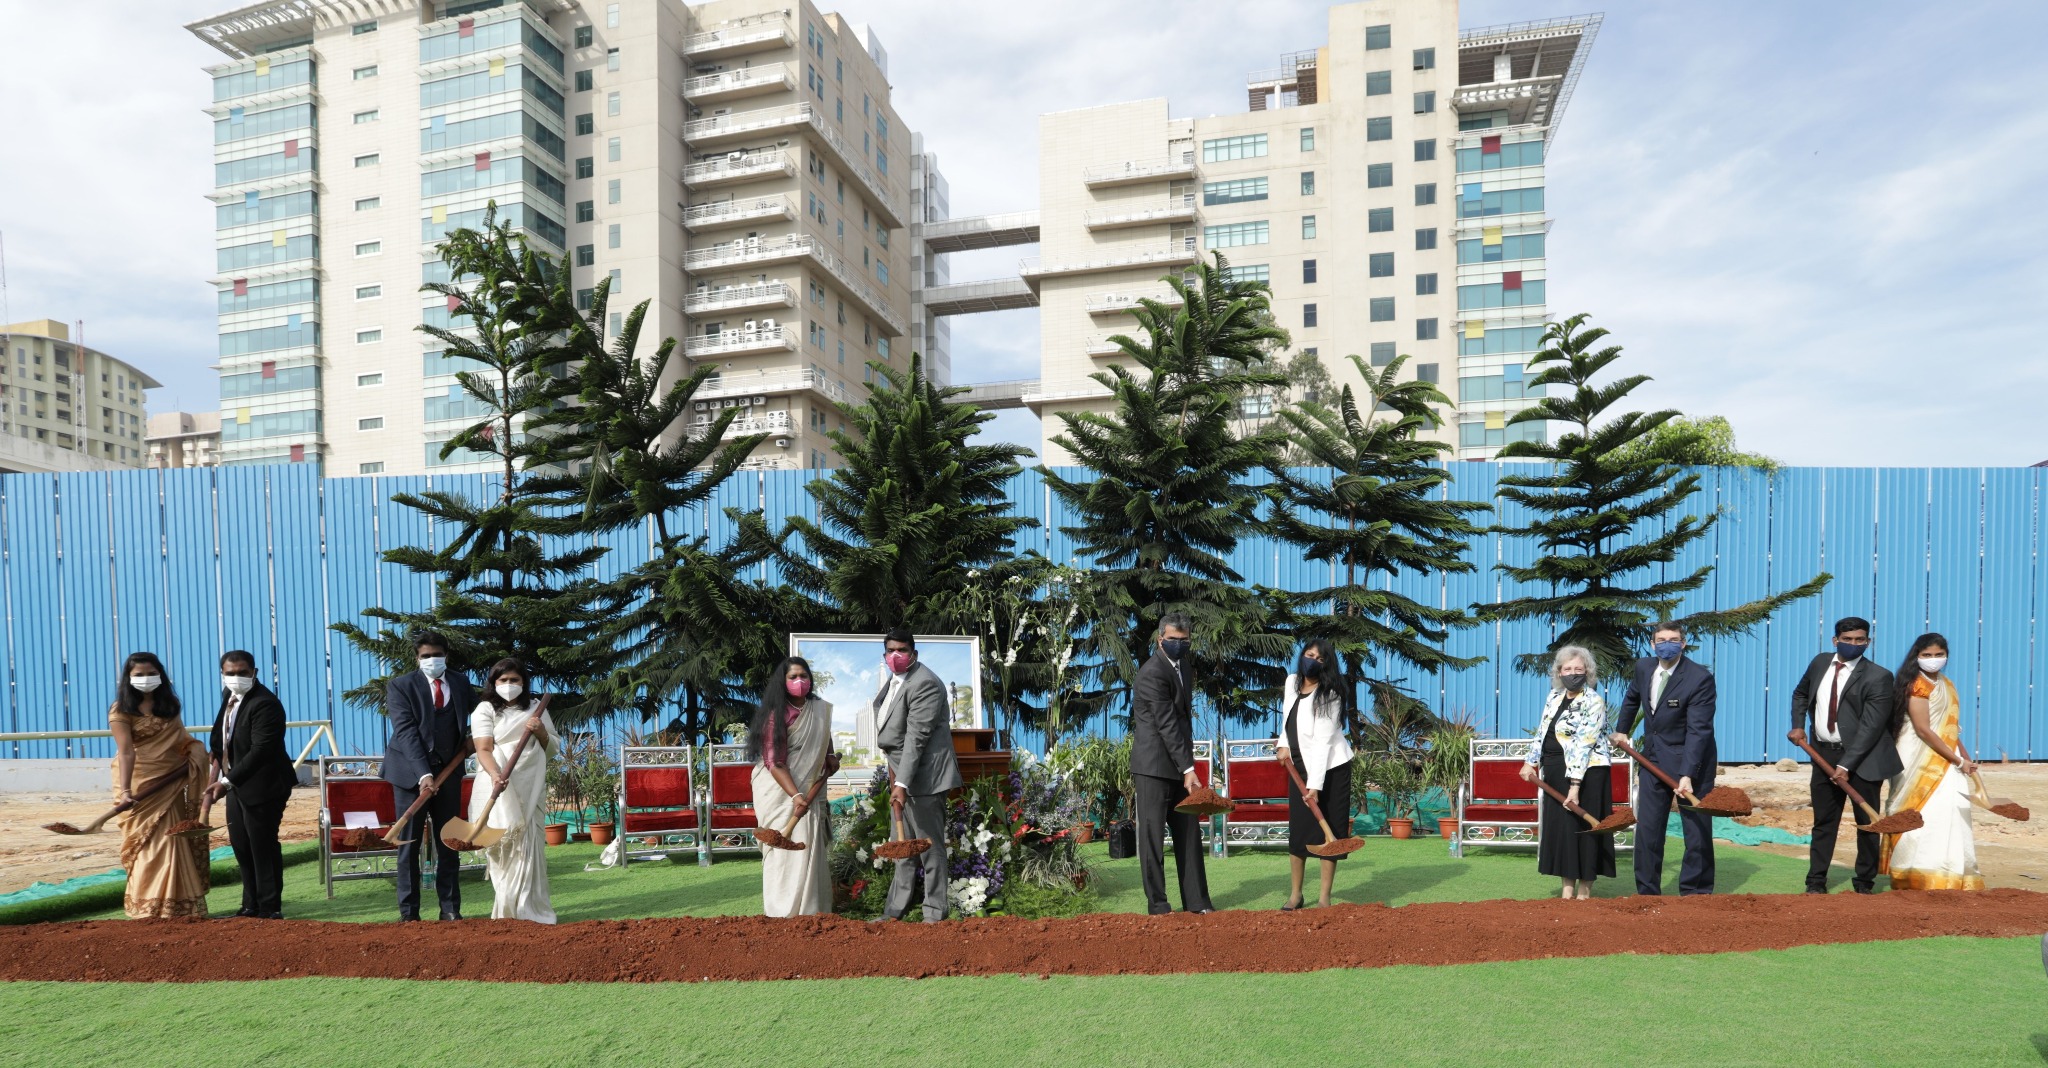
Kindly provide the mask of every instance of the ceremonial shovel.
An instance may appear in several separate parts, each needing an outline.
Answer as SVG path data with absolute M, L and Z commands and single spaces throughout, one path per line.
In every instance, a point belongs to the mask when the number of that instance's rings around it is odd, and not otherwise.
M 198 819 L 185 821 L 173 827 L 168 833 L 174 835 L 200 841 L 208 839 L 215 828 L 210 825 L 210 813 L 216 798 L 211 791 L 211 787 L 220 783 L 219 769 L 216 765 L 209 786 L 206 802 Z
M 504 829 L 487 826 L 488 816 L 505 788 L 494 780 L 493 788 L 474 823 L 460 818 L 451 821 L 440 832 L 441 842 L 460 852 L 486 848 L 498 842 L 505 834 Z M 527 744 L 535 732 L 525 731 L 514 745 L 509 758 L 503 765 L 508 779 L 517 765 Z M 552 695 L 541 695 L 535 708 L 529 713 L 529 718 L 538 717 L 544 712 Z
M 2030 811 L 2009 798 L 1991 798 L 1979 772 L 1971 775 L 1975 789 L 1970 795 L 1971 802 L 1996 814 L 2012 820 L 2024 822 L 2030 820 Z M 1970 759 L 1968 751 L 1959 741 L 1958 745 L 1965 759 Z
M 59 834 L 74 835 L 98 833 L 108 821 L 149 797 L 186 777 L 186 771 L 170 772 L 150 782 L 128 802 L 120 803 L 81 829 L 66 822 L 57 822 L 43 825 L 43 829 Z
M 1624 809 L 1612 813 L 1605 818 L 1597 821 L 1581 807 L 1546 782 L 1539 775 L 1535 782 L 1542 790 L 1560 805 L 1587 822 L 1588 830 L 1579 833 L 1594 833 L 1611 834 L 1634 825 L 1636 821 L 1632 809 Z
M 784 828 L 778 831 L 773 828 L 758 828 L 753 832 L 756 840 L 761 846 L 800 851 L 807 849 L 807 843 L 794 841 L 790 836 L 802 816 L 793 813 Z M 820 773 L 804 796 L 806 808 L 816 800 L 828 777 L 828 773 L 821 767 Z
M 1323 844 L 1306 846 L 1307 851 L 1319 857 L 1335 858 L 1350 854 L 1363 847 L 1363 839 L 1355 836 L 1336 839 L 1330 825 L 1323 815 L 1318 803 L 1307 798 L 1308 789 L 1302 777 L 1295 767 L 1291 757 L 1281 761 L 1309 809 L 1316 818 L 1325 836 Z
M 379 841 L 394 848 L 407 844 L 412 840 L 399 838 L 407 824 L 425 805 L 431 798 L 422 790 L 404 812 L 400 814 L 390 828 L 380 836 L 361 828 L 350 831 L 343 843 L 357 849 L 367 846 L 374 841 Z M 465 744 L 458 753 L 435 777 L 432 784 L 437 792 L 453 772 L 462 766 L 468 757 L 471 746 Z
M 874 855 L 891 860 L 904 860 L 926 852 L 931 846 L 930 840 L 925 838 L 911 839 L 901 838 L 901 813 L 892 802 L 891 806 L 892 828 L 892 839 L 876 847 Z
M 1845 784 L 1844 788 L 1847 794 L 1866 816 L 1867 824 L 1858 827 L 1859 831 L 1882 834 L 1900 834 L 1921 828 L 1924 824 L 1924 818 L 1918 810 L 1906 809 L 1881 818 L 1871 805 L 1853 788 Z M 1800 746 L 1826 775 L 1832 777 L 1835 769 L 1807 743 L 1799 742 Z
M 1693 796 L 1691 805 L 1681 802 L 1681 806 L 1715 816 L 1733 817 L 1748 815 L 1753 811 L 1752 802 L 1746 793 L 1738 788 L 1716 786 L 1703 798 Z M 1644 757 L 1625 741 L 1617 744 L 1625 753 L 1650 772 L 1676 794 L 1679 785 L 1674 779 Z

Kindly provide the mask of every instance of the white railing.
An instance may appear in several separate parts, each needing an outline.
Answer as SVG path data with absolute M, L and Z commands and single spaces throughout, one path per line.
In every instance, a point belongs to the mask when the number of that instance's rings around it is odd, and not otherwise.
M 707 247 L 686 251 L 684 261 L 685 269 L 700 270 L 764 261 L 795 258 L 812 250 L 813 242 L 807 235 L 787 235 L 779 238 L 748 237 L 717 243 Z
M 795 125 L 802 125 L 811 122 L 812 110 L 808 102 L 717 115 L 686 122 L 683 129 L 683 136 L 686 141 L 722 136 L 741 135 Z
M 864 155 L 853 152 L 832 122 L 827 121 L 822 112 L 807 102 L 744 111 L 686 122 L 682 132 L 686 141 L 753 134 L 799 125 L 808 125 L 836 156 L 838 166 L 850 173 L 866 188 L 869 199 L 884 213 L 891 228 L 899 228 L 904 224 L 887 185 L 867 164 Z
M 689 206 L 685 209 L 683 221 L 686 226 L 723 222 L 734 222 L 779 215 L 792 219 L 795 214 L 794 201 L 786 194 L 772 196 L 704 203 Z
M 686 184 L 703 183 L 722 179 L 743 180 L 778 171 L 793 177 L 797 168 L 795 157 L 787 151 L 779 148 L 771 151 L 759 152 L 733 152 L 724 157 L 685 166 L 684 178 Z
M 814 391 L 845 407 L 855 403 L 851 393 L 841 382 L 815 371 L 786 369 L 739 374 L 724 373 L 707 381 L 695 395 L 697 401 L 804 390 Z
M 733 420 L 724 433 L 723 438 L 731 438 L 753 434 L 786 434 L 793 430 L 789 411 L 779 411 L 753 415 L 743 415 Z M 692 420 L 687 427 L 688 436 L 694 439 L 700 439 L 707 435 L 715 424 L 717 420 L 701 418 Z
M 1095 272 L 1156 263 L 1182 262 L 1198 258 L 1197 239 L 1191 235 L 1161 244 L 1148 243 L 1105 247 L 1087 258 L 1044 265 L 1039 259 L 1027 259 L 1019 261 L 1019 274 L 1028 277 L 1061 274 Z
M 683 94 L 687 98 L 724 91 L 745 89 L 778 84 L 794 89 L 794 76 L 787 64 L 772 64 L 756 67 L 747 67 L 686 79 L 683 84 Z
M 748 307 L 781 305 L 794 307 L 797 293 L 787 284 L 780 281 L 739 286 L 727 286 L 695 290 L 685 297 L 684 311 L 690 314 Z
M 1188 217 L 1194 215 L 1195 195 L 1190 193 L 1176 197 L 1170 196 L 1162 200 L 1151 200 L 1127 202 L 1084 213 L 1084 223 L 1090 227 Z
M 1192 173 L 1194 166 L 1194 154 L 1192 149 L 1167 160 L 1127 161 L 1083 169 L 1084 182 L 1099 182 L 1148 179 L 1183 173 Z
M 1086 310 L 1093 314 L 1107 314 L 1131 311 L 1139 307 L 1141 300 L 1150 299 L 1170 307 L 1177 307 L 1183 303 L 1182 298 L 1174 292 L 1127 294 L 1109 293 L 1091 295 L 1084 305 Z
M 693 359 L 733 353 L 776 350 L 793 351 L 797 348 L 797 340 L 792 328 L 778 324 L 772 327 L 758 325 L 751 329 L 726 330 L 716 335 L 700 335 L 686 338 L 684 347 L 685 355 Z
M 715 30 L 686 37 L 683 46 L 684 55 L 695 54 L 779 39 L 795 40 L 781 10 L 735 20 Z
M 786 470 L 798 468 L 799 462 L 795 457 L 753 457 L 741 462 L 737 470 L 753 471 Z
M 1084 350 L 1089 356 L 1108 356 L 1120 354 L 1124 351 L 1116 342 L 1106 337 L 1096 339 L 1087 343 Z

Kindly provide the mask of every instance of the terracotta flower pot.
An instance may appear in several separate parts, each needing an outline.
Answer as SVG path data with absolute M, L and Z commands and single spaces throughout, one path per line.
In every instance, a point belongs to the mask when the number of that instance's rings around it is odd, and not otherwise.
M 1388 823 L 1388 828 L 1392 838 L 1405 840 L 1411 838 L 1413 831 L 1413 820 L 1409 818 L 1389 818 Z
M 1095 828 L 1093 822 L 1082 822 L 1073 830 L 1073 839 L 1077 845 L 1089 844 L 1094 838 Z
M 1448 840 L 1456 837 L 1459 824 L 1457 819 L 1445 817 L 1438 820 L 1438 828 L 1442 838 Z
M 593 845 L 602 846 L 608 845 L 613 839 L 615 826 L 614 822 L 593 822 L 590 826 L 590 840 Z
M 544 831 L 545 844 L 551 846 L 564 845 L 568 840 L 568 824 L 564 823 L 545 824 Z

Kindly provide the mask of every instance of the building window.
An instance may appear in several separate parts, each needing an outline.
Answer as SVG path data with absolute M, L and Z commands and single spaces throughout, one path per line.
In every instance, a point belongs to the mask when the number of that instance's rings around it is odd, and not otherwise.
M 1224 276 L 1226 281 L 1235 282 L 1245 282 L 1266 283 L 1270 282 L 1270 267 L 1266 264 L 1234 264 L 1225 269 Z
M 1267 220 L 1209 226 L 1204 228 L 1204 246 L 1209 249 L 1265 244 L 1269 241 L 1269 228 Z
M 358 199 L 354 203 L 354 210 L 359 211 L 365 211 L 377 209 L 381 203 L 381 197 L 370 197 Z
M 1391 117 L 1367 118 L 1367 138 L 1369 142 L 1376 141 L 1391 140 L 1393 135 Z
M 1395 320 L 1395 299 L 1390 297 L 1372 298 L 1369 302 L 1369 319 L 1373 322 L 1390 322 Z
M 355 299 L 360 300 L 376 299 L 381 297 L 381 285 L 358 286 L 355 291 Z
M 1391 70 L 1368 72 L 1366 78 L 1366 96 L 1390 95 L 1392 91 Z
M 381 253 L 381 242 L 377 241 L 357 243 L 354 248 L 354 254 L 358 257 L 374 256 Z
M 380 161 L 380 155 L 376 153 L 355 156 L 353 162 L 355 168 L 363 168 L 377 166 Z
M 1396 345 L 1391 342 L 1372 342 L 1370 348 L 1370 356 L 1372 365 L 1377 367 L 1389 365 L 1396 356 Z
M 1317 261 L 1311 258 L 1302 260 L 1302 280 L 1304 284 L 1312 284 L 1317 282 Z
M 1383 24 L 1366 27 L 1366 50 L 1386 49 L 1391 47 L 1391 24 Z
M 1369 253 L 1369 277 L 1391 277 L 1395 274 L 1394 259 L 1394 254 L 1390 252 Z
M 1368 182 L 1368 188 L 1375 188 L 1390 187 L 1393 183 L 1393 172 L 1391 163 L 1368 164 L 1367 172 Z
M 592 91 L 594 87 L 594 72 L 588 68 L 574 72 L 574 91 L 581 92 Z
M 1413 50 L 1413 62 L 1412 69 L 1417 71 L 1434 69 L 1436 64 L 1434 48 L 1422 48 Z
M 1416 337 L 1417 341 L 1434 340 L 1438 338 L 1438 318 L 1425 318 L 1416 320 Z M 1421 376 L 1423 367 L 1429 367 L 1434 375 L 1434 365 L 1419 365 L 1417 377 Z M 1427 380 L 1435 381 L 1433 377 Z
M 576 203 L 575 212 L 575 221 L 580 223 L 585 222 L 590 222 L 594 220 L 594 201 L 581 201 Z
M 1265 200 L 1268 194 L 1268 179 L 1263 177 L 1205 183 L 1203 187 L 1203 205 L 1213 205 Z
M 360 374 L 356 376 L 356 384 L 359 388 L 382 385 L 383 376 L 381 372 Z
M 620 4 L 609 4 L 606 10 L 606 24 L 608 28 L 618 28 L 620 24 Z
M 594 266 L 594 245 L 584 244 L 576 247 L 576 265 L 581 267 Z
M 610 137 L 607 143 L 608 162 L 620 162 L 622 158 L 622 137 Z
M 384 425 L 384 417 L 367 417 L 358 419 L 358 431 L 382 430 Z
M 1203 141 L 1202 162 L 1219 162 L 1242 159 L 1267 156 L 1267 136 L 1263 134 L 1252 134 Z
M 609 48 L 607 51 L 607 68 L 608 72 L 617 72 L 621 70 L 621 60 L 620 49 L 616 48 Z
M 622 100 L 621 93 L 615 91 L 607 94 L 607 116 L 621 116 Z
M 351 28 L 352 35 L 361 35 L 376 32 L 378 28 L 378 22 L 372 21 L 354 24 Z
M 1300 194 L 1304 196 L 1315 195 L 1315 173 L 1311 171 L 1300 172 Z
M 1440 380 L 1439 363 L 1418 363 L 1415 368 L 1416 381 L 1438 384 Z M 1435 338 L 1434 326 L 1435 319 L 1418 321 L 1418 335 L 1422 323 L 1430 323 L 1430 331 L 1429 338 Z
M 1316 143 L 1314 127 L 1300 128 L 1299 135 L 1299 150 L 1306 153 L 1314 151 Z
M 594 40 L 594 27 L 586 25 L 575 27 L 574 32 L 574 47 L 579 48 L 592 47 Z
M 576 115 L 574 128 L 577 135 L 591 135 L 594 131 L 594 117 L 590 112 Z
M 1432 295 L 1438 293 L 1438 276 L 1435 272 L 1416 275 L 1416 295 Z
M 621 246 L 621 239 L 622 229 L 621 224 L 614 223 L 608 226 L 608 248 L 618 250 Z
M 579 310 L 584 311 L 590 310 L 593 304 L 594 294 L 594 288 L 583 288 L 576 291 L 576 303 Z
M 356 344 L 372 344 L 381 342 L 381 329 L 359 330 L 356 335 Z
M 1393 218 L 1393 209 L 1389 208 L 1368 209 L 1368 231 L 1373 233 L 1382 232 L 1390 232 L 1394 229 Z
M 1420 206 L 1432 205 L 1436 203 L 1436 197 L 1437 187 L 1435 183 L 1420 183 L 1415 186 L 1415 205 Z
M 1436 159 L 1436 151 L 1437 143 L 1435 139 L 1423 139 L 1414 142 L 1414 161 L 1419 162 L 1432 161 Z
M 1415 231 L 1416 240 L 1415 245 L 1416 250 L 1431 250 L 1437 248 L 1437 228 L 1422 228 Z
M 1303 304 L 1303 328 L 1317 327 L 1318 323 L 1318 313 L 1317 304 L 1311 302 Z
M 1317 235 L 1317 217 L 1313 215 L 1303 215 L 1301 219 L 1301 236 L 1303 240 L 1314 240 Z
M 611 179 L 608 183 L 608 204 L 621 204 L 622 192 L 622 179 Z
M 588 179 L 594 176 L 594 157 L 579 157 L 575 163 L 575 176 L 579 179 Z
M 365 80 L 377 77 L 378 68 L 375 64 L 368 66 L 356 68 L 352 71 L 353 80 L 358 81 Z
M 359 475 L 366 475 L 382 473 L 384 469 L 384 463 L 380 461 L 376 462 L 364 462 L 359 464 L 358 471 Z
M 358 112 L 353 115 L 353 122 L 358 125 L 372 123 L 377 121 L 379 116 L 379 111 L 375 109 L 366 111 Z
M 1413 96 L 1413 111 L 1417 114 L 1426 114 L 1433 113 L 1436 109 L 1436 93 L 1432 91 L 1416 92 Z

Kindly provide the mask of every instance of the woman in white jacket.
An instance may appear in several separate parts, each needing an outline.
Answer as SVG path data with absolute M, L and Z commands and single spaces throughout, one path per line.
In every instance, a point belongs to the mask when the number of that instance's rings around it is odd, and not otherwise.
M 1352 751 L 1346 737 L 1344 687 L 1341 666 L 1330 642 L 1318 638 L 1307 643 L 1298 659 L 1296 672 L 1287 676 L 1283 696 L 1283 738 L 1275 756 L 1292 761 L 1308 788 L 1306 798 L 1289 782 L 1289 842 L 1291 890 L 1283 911 L 1302 907 L 1308 846 L 1323 843 L 1322 830 L 1305 801 L 1315 801 L 1338 838 L 1350 836 Z M 1337 864 L 1336 858 L 1321 858 L 1319 906 L 1329 906 Z

